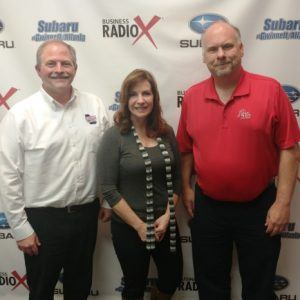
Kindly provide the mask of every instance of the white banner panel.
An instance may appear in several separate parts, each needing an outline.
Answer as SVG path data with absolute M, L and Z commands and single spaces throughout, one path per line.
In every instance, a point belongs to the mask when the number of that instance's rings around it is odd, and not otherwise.
M 167 120 L 176 130 L 183 96 L 186 88 L 210 75 L 201 60 L 201 25 L 211 20 L 217 15 L 225 18 L 240 28 L 245 47 L 244 66 L 248 71 L 273 77 L 282 83 L 292 103 L 296 117 L 300 119 L 300 82 L 299 78 L 300 52 L 300 0 L 225 0 L 221 1 L 201 0 L 147 0 L 105 1 L 89 0 L 85 1 L 71 0 L 34 1 L 0 0 L 0 61 L 1 69 L 0 92 L 0 118 L 17 102 L 38 90 L 41 83 L 34 69 L 36 49 L 43 40 L 54 38 L 60 38 L 76 47 L 79 68 L 73 85 L 83 91 L 94 93 L 102 98 L 111 116 L 118 107 L 118 101 L 120 86 L 125 76 L 135 68 L 144 68 L 152 72 L 156 78 L 160 90 L 164 115 Z M 283 234 L 282 249 L 274 287 L 280 300 L 288 299 L 293 300 L 300 297 L 300 262 L 299 258 L 300 206 L 298 202 L 300 194 L 300 174 L 297 184 L 292 207 L 291 223 Z M 25 269 L 22 253 L 18 251 L 0 205 L 0 298 L 7 300 L 25 299 L 28 294 Z M 94 280 L 90 299 L 119 299 L 123 285 L 120 268 L 113 249 L 110 234 L 109 223 L 100 227 L 94 262 Z M 178 210 L 184 256 L 184 277 L 175 299 L 197 298 L 191 255 L 191 240 L 185 213 L 180 206 Z M 233 277 L 232 299 L 236 300 L 241 299 L 241 290 L 236 261 L 231 272 Z M 62 284 L 58 281 L 55 299 L 62 299 Z M 149 286 L 156 275 L 153 266 L 149 275 Z

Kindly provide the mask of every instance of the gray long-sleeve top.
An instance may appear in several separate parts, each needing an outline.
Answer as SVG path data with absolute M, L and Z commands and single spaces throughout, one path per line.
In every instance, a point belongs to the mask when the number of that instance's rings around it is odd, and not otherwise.
M 146 221 L 146 181 L 144 160 L 137 146 L 135 138 L 131 131 L 127 134 L 121 134 L 118 127 L 114 126 L 105 132 L 101 142 L 99 157 L 100 161 L 100 170 L 99 170 L 101 189 L 105 200 L 113 207 L 123 198 L 142 220 Z M 154 205 L 155 219 L 165 212 L 168 201 L 165 173 L 165 163 L 159 145 L 146 148 L 152 163 Z M 175 194 L 179 195 L 180 191 L 180 156 L 177 148 L 175 135 L 172 128 L 170 128 L 170 133 L 162 139 L 170 155 L 172 170 L 173 189 Z M 112 218 L 117 221 L 122 221 L 115 213 Z

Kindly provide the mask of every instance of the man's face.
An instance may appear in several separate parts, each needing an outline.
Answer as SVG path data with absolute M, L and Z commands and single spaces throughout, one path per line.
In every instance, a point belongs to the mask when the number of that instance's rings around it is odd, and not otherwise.
M 41 55 L 41 60 L 40 65 L 36 65 L 36 70 L 43 83 L 42 85 L 46 92 L 50 93 L 59 93 L 70 92 L 71 84 L 75 76 L 77 67 L 73 64 L 72 57 L 68 49 L 65 45 L 57 43 L 51 43 L 45 47 Z
M 202 39 L 203 55 L 203 61 L 207 66 L 212 75 L 216 77 L 220 77 L 224 76 L 229 75 L 234 71 L 241 66 L 241 61 L 244 52 L 243 45 L 239 39 L 236 32 L 232 27 L 225 23 L 216 23 L 210 26 L 204 34 Z

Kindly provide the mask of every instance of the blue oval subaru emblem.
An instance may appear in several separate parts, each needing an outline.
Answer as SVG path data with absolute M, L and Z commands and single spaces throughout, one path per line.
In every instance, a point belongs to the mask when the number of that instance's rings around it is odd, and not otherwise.
M 287 279 L 282 276 L 278 275 L 275 275 L 275 278 L 273 284 L 273 288 L 276 292 L 277 291 L 281 290 L 287 287 L 289 283 Z
M 115 102 L 118 103 L 120 102 L 120 91 L 116 91 L 118 92 L 115 92 Z
M 0 229 L 8 229 L 10 228 L 4 213 L 0 212 Z
M 0 34 L 4 29 L 4 22 L 3 24 L 2 20 L 0 20 Z
M 220 15 L 214 14 L 202 14 L 204 15 L 199 15 L 193 18 L 189 23 L 190 29 L 197 33 L 203 33 L 205 29 L 206 29 L 214 22 L 219 20 L 223 20 L 226 21 L 226 18 Z
M 300 91 L 296 88 L 290 85 L 282 85 L 282 86 L 288 97 L 291 103 L 292 103 L 298 100 L 300 96 Z

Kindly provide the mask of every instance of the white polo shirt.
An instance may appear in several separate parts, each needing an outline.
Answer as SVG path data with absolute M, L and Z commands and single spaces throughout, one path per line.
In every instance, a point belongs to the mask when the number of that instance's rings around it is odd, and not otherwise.
M 81 93 L 75 89 L 71 98 L 64 107 L 48 95 L 43 89 L 42 89 L 30 97 L 16 104 L 7 112 L 0 125 L 0 194 L 7 218 L 16 240 L 21 240 L 32 234 L 33 230 L 28 221 L 24 207 L 65 207 L 71 205 L 84 204 L 93 201 L 97 196 L 97 154 L 102 134 L 109 126 L 108 118 L 105 107 L 100 99 L 94 95 L 87 93 Z

